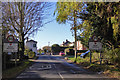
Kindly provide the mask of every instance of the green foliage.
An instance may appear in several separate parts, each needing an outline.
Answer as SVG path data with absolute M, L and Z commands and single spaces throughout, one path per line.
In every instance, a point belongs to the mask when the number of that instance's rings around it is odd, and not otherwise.
M 106 2 L 108 3 L 104 2 L 95 2 L 89 3 L 91 2 L 87 2 L 86 5 L 87 5 L 86 10 L 86 12 L 85 13 L 81 13 L 81 16 L 84 16 L 80 18 L 82 18 L 83 22 L 82 25 L 83 26 L 79 28 L 82 28 L 82 31 L 78 37 L 84 45 L 88 46 L 88 41 L 90 37 L 94 34 L 97 36 L 99 36 L 101 39 L 101 41 L 103 44 L 104 51 L 103 49 L 104 54 L 104 58 L 107 58 L 108 62 L 113 63 L 111 64 L 116 64 L 120 62 L 119 59 L 119 57 L 118 53 L 120 53 L 115 51 L 119 50 L 117 48 L 119 47 L 120 43 L 120 34 L 119 19 L 118 19 L 119 17 L 118 13 L 120 9 L 118 8 L 120 3 L 118 2 Z
M 57 16 L 56 20 L 60 23 L 67 23 L 65 22 L 70 21 L 72 22 L 72 26 L 76 28 L 74 29 L 78 29 L 76 30 L 81 32 L 80 33 L 76 35 L 78 35 L 78 39 L 80 39 L 83 45 L 84 44 L 87 48 L 88 46 L 88 42 L 92 35 L 94 35 L 98 36 L 103 44 L 104 51 L 103 51 L 105 55 L 111 62 L 111 63 L 115 63 L 115 64 L 120 62 L 119 60 L 119 56 L 118 53 L 120 52 L 116 52 L 120 46 L 120 33 L 119 14 L 119 7 L 120 3 L 118 2 L 88 2 L 84 3 L 68 2 L 58 2 L 57 4 L 56 13 L 57 11 Z M 78 19 L 82 19 L 82 25 L 80 22 L 81 20 Z M 68 50 L 70 49 L 66 49 L 66 53 Z M 73 26 L 74 25 L 76 26 Z
M 66 23 L 66 21 L 73 21 L 74 16 L 78 16 L 76 15 L 74 15 L 75 10 L 77 15 L 82 9 L 81 10 L 82 6 L 83 3 L 77 2 L 57 2 L 57 6 L 56 4 L 57 7 L 55 11 L 57 13 L 57 17 L 56 18 L 57 22 L 62 23 Z
M 80 35 L 80 38 L 85 45 L 87 44 L 88 40 L 91 36 L 92 34 L 93 36 L 93 32 L 96 36 L 100 36 L 102 39 L 110 41 L 112 44 L 116 43 L 118 40 L 119 39 L 118 35 L 119 31 L 118 33 L 119 30 L 118 21 L 119 23 L 118 18 L 118 13 L 116 13 L 120 10 L 117 8 L 119 5 L 119 3 L 115 2 L 117 3 L 113 3 L 107 2 L 109 3 L 102 2 L 98 2 L 94 3 L 96 2 L 88 3 L 90 2 L 86 3 L 87 4 L 86 11 L 85 13 L 80 13 L 82 14 L 80 15 L 84 17 L 81 17 L 84 21 L 81 28 L 82 28 L 83 31 L 82 32 Z M 116 42 L 115 41 L 116 39 Z M 116 44 L 115 45 L 116 47 Z
M 73 48 L 67 48 L 64 50 L 66 55 L 74 55 L 74 53 Z
M 29 59 L 30 58 L 34 58 L 35 56 L 35 52 L 30 51 L 28 54 Z
M 44 52 L 44 51 L 40 49 L 39 48 L 38 53 L 40 53 L 40 54 Z
M 43 49 L 44 53 L 49 52 L 51 52 L 51 47 L 49 46 L 44 46 Z
M 53 44 L 51 48 L 53 53 L 59 53 L 61 50 L 60 46 L 57 44 Z
M 119 48 L 111 49 L 110 50 L 105 48 L 103 58 L 107 58 L 105 59 L 111 62 L 109 63 L 116 64 L 120 64 L 120 49 Z
M 25 55 L 29 57 L 27 58 L 34 58 L 35 56 L 35 52 L 32 51 L 28 49 L 25 49 L 24 54 Z
M 65 50 L 65 54 L 67 51 L 69 53 L 70 52 L 69 49 L 71 48 L 66 48 Z

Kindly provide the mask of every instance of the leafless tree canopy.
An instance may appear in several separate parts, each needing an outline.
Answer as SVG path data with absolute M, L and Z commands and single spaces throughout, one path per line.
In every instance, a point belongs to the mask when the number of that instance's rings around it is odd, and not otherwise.
M 27 39 L 25 38 L 31 35 L 29 34 L 32 34 L 37 31 L 39 30 L 39 28 L 43 26 L 43 21 L 46 17 L 48 15 L 48 11 L 50 7 L 51 9 L 52 3 L 46 2 L 5 2 L 3 3 L 2 4 L 2 18 L 3 28 L 6 29 L 8 29 L 6 30 L 12 32 L 20 38 L 20 36 L 24 35 L 24 39 Z

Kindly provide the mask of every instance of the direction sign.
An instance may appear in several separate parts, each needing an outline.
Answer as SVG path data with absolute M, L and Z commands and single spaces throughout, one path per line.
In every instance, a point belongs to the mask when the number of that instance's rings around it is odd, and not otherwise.
M 3 52 L 18 52 L 18 43 L 4 43 Z

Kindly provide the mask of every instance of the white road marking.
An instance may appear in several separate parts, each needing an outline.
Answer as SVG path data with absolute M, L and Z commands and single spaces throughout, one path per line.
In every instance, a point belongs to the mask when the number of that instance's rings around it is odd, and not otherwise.
M 62 80 L 64 80 L 64 78 L 60 73 L 59 71 L 58 73 L 59 75 Z M 53 64 L 56 69 L 57 69 L 56 65 L 54 64 Z
M 64 80 L 63 76 L 59 73 L 58 73 L 62 80 Z

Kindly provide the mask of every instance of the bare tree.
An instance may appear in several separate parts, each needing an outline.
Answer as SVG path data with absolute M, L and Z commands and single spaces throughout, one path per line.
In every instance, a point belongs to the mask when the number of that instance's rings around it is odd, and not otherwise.
M 39 30 L 41 26 L 42 28 L 42 26 L 47 23 L 43 23 L 44 18 L 45 19 L 48 12 L 47 10 L 50 8 L 51 8 L 52 3 L 46 2 L 4 2 L 2 6 L 3 10 L 2 8 L 3 17 L 2 15 L 3 25 L 3 26 L 6 30 L 8 27 L 8 31 L 14 33 L 19 40 L 21 44 L 20 43 L 21 47 L 21 51 L 22 51 L 21 55 L 21 59 L 23 58 L 24 54 L 24 43 L 25 39 L 35 32 Z

